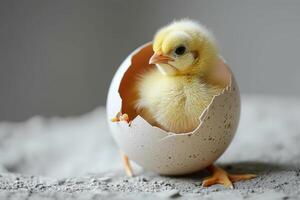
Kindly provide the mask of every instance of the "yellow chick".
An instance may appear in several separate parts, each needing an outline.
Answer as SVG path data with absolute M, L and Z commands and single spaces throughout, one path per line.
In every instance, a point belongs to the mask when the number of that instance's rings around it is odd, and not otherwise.
M 196 22 L 189 20 L 181 20 L 172 23 L 158 31 L 154 38 L 153 45 L 154 54 L 149 61 L 150 64 L 156 64 L 157 68 L 143 74 L 139 79 L 137 87 L 138 95 L 138 99 L 135 104 L 139 114 L 150 123 L 167 131 L 177 133 L 181 133 L 193 131 L 199 124 L 199 116 L 209 104 L 214 96 L 220 93 L 226 85 L 211 81 L 210 76 L 214 69 L 218 58 L 218 52 L 213 38 L 206 28 Z M 224 186 L 233 188 L 233 182 L 254 178 L 257 175 L 251 174 L 233 175 L 228 173 L 224 170 L 212 164 L 206 169 L 211 172 L 212 176 L 203 180 L 203 186 L 208 186 L 216 184 L 223 184 Z M 132 169 L 127 155 L 122 154 L 124 165 L 127 175 L 132 176 Z M 130 124 L 129 116 L 126 114 L 119 113 L 112 121 L 126 121 Z
M 159 30 L 154 38 L 153 45 L 154 54 L 149 61 L 150 64 L 156 64 L 157 68 L 151 71 L 146 72 L 141 76 L 137 87 L 139 98 L 135 104 L 140 115 L 150 123 L 170 132 L 178 133 L 191 132 L 200 124 L 199 118 L 201 114 L 211 101 L 214 96 L 220 93 L 223 88 L 219 85 L 213 85 L 207 82 L 207 78 L 213 69 L 218 58 L 218 52 L 213 38 L 206 28 L 197 23 L 190 20 L 182 20 L 173 23 Z

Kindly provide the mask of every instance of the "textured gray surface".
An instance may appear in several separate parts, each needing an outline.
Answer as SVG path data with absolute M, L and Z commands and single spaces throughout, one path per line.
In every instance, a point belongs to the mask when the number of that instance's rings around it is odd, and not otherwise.
M 117 150 L 109 135 L 104 118 L 104 111 L 101 107 L 93 112 L 80 117 L 70 118 L 59 118 L 47 119 L 36 117 L 24 123 L 0 123 L 0 199 L 104 199 L 108 198 L 117 199 L 156 199 L 175 198 L 190 199 L 202 197 L 204 199 L 300 199 L 300 126 L 299 122 L 300 114 L 300 104 L 298 99 L 285 99 L 266 97 L 244 97 L 243 103 L 241 123 L 233 143 L 221 158 L 218 163 L 229 171 L 236 173 L 258 173 L 258 178 L 248 181 L 236 183 L 234 190 L 226 189 L 219 185 L 208 188 L 201 187 L 201 180 L 209 174 L 204 171 L 187 176 L 175 177 L 159 176 L 150 172 L 145 172 L 135 166 L 136 175 L 133 179 L 124 176 Z

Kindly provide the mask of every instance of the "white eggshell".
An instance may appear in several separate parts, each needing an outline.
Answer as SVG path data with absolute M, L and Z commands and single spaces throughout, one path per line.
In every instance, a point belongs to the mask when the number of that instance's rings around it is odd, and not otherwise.
M 151 125 L 140 116 L 136 114 L 130 126 L 125 122 L 111 122 L 111 120 L 119 112 L 131 114 L 134 110 L 127 101 L 135 95 L 131 93 L 134 82 L 134 73 L 147 65 L 154 67 L 149 65 L 148 61 L 153 52 L 151 44 L 146 44 L 133 52 L 121 65 L 114 77 L 110 87 L 107 102 L 107 114 L 109 126 L 113 136 L 120 149 L 128 155 L 130 159 L 134 161 L 145 169 L 167 175 L 178 175 L 190 173 L 203 169 L 217 160 L 223 153 L 229 145 L 234 135 L 239 121 L 240 109 L 240 98 L 238 88 L 232 73 L 221 58 L 219 64 L 219 71 L 216 75 L 216 79 L 220 78 L 219 81 L 227 81 L 227 85 L 222 94 L 215 96 L 211 103 L 203 113 L 198 113 L 201 120 L 199 125 L 193 132 L 178 134 L 171 133 Z

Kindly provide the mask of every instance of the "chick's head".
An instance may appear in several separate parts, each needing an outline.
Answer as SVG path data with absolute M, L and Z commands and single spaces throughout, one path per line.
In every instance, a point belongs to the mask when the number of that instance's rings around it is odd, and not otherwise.
M 187 75 L 203 74 L 207 73 L 212 65 L 215 61 L 217 57 L 217 51 L 215 43 L 213 38 L 206 28 L 196 22 L 189 20 L 179 20 L 181 21 L 176 21 L 167 26 L 160 29 L 156 34 L 153 41 L 153 47 L 154 53 L 152 57 L 150 58 L 149 63 L 154 64 L 158 67 L 159 71 L 165 75 Z

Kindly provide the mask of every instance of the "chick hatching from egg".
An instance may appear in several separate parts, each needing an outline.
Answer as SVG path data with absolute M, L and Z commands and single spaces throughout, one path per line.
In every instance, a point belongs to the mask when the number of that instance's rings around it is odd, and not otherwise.
M 196 129 L 200 122 L 199 113 L 202 113 L 209 105 L 214 97 L 222 92 L 226 85 L 221 81 L 215 81 L 211 76 L 217 63 L 219 58 L 218 50 L 214 39 L 208 30 L 203 26 L 196 22 L 189 20 L 180 20 L 172 23 L 160 29 L 156 34 L 153 41 L 153 49 L 154 53 L 150 59 L 148 64 L 155 64 L 156 68 L 145 71 L 142 75 L 138 76 L 136 87 L 137 98 L 133 103 L 137 113 L 149 123 L 166 131 L 178 134 L 191 132 Z M 207 168 L 213 175 L 203 181 L 203 186 L 208 186 L 216 184 L 222 184 L 227 187 L 233 187 L 233 183 L 240 180 L 247 180 L 256 176 L 252 174 L 238 175 L 228 174 L 226 171 L 212 164 Z M 119 113 L 112 120 L 113 122 L 124 121 L 131 123 L 130 118 L 127 113 Z M 127 175 L 132 176 L 132 171 L 128 157 L 124 153 L 123 158 Z

